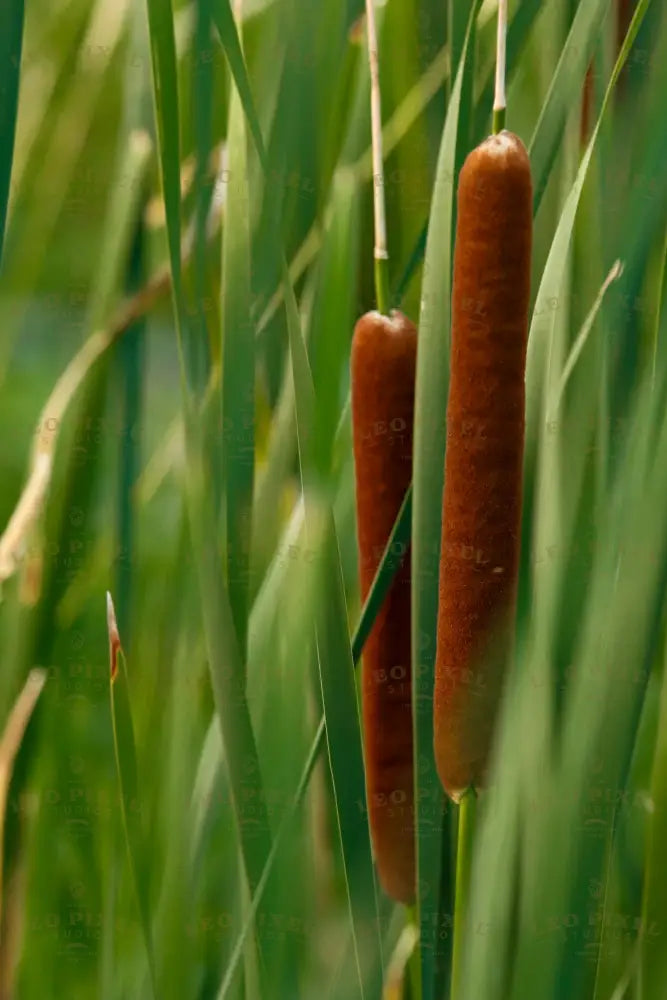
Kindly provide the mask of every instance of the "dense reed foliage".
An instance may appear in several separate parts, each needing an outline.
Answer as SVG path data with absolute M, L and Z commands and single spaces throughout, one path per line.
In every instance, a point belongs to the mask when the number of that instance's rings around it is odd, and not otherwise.
M 0 998 L 314 1000 L 442 1000 L 450 996 L 458 808 L 445 797 L 435 767 L 433 713 L 457 181 L 466 156 L 491 131 L 496 0 L 387 0 L 377 6 L 391 303 L 418 325 L 412 484 L 363 608 L 360 600 L 349 357 L 356 320 L 373 307 L 373 173 L 363 0 L 65 0 L 5 0 L 0 6 L 0 654 Z M 520 562 L 514 649 L 471 846 L 471 882 L 457 944 L 459 1000 L 661 1000 L 667 980 L 667 895 L 663 872 L 667 818 L 667 688 L 664 617 L 667 582 L 667 270 L 667 10 L 658 0 L 518 0 L 509 4 L 507 127 L 525 142 L 533 177 L 533 229 Z M 374 866 L 366 793 L 360 681 L 355 664 L 409 544 L 415 814 L 402 817 L 403 799 L 381 804 L 401 831 L 414 828 L 417 898 L 410 910 L 385 896 Z

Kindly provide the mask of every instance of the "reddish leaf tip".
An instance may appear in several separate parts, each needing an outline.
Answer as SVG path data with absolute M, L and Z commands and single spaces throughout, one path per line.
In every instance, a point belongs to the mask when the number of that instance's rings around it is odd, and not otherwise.
M 107 611 L 107 624 L 109 637 L 110 659 L 110 675 L 112 683 L 115 679 L 117 674 L 118 662 L 118 654 L 121 649 L 120 639 L 113 602 L 110 592 L 107 591 L 106 595 Z

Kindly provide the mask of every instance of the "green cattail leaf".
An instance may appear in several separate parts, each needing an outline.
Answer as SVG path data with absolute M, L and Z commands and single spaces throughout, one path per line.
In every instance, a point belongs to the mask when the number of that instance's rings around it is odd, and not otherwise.
M 230 104 L 228 135 L 229 181 L 226 187 L 225 218 L 222 252 L 222 400 L 223 454 L 222 473 L 225 495 L 225 544 L 229 597 L 240 649 L 245 653 L 247 631 L 254 466 L 255 426 L 255 330 L 251 309 L 250 192 L 249 188 L 246 125 L 237 90 L 234 86 Z
M 215 704 L 222 730 L 225 757 L 228 762 L 233 803 L 250 891 L 254 893 L 271 846 L 271 836 L 256 745 L 245 696 L 243 657 L 237 641 L 229 595 L 224 582 L 216 545 L 217 525 L 212 503 L 199 416 L 186 388 L 197 387 L 201 377 L 198 345 L 183 342 L 183 335 L 188 333 L 181 269 L 179 125 L 174 30 L 170 0 L 148 0 L 154 88 L 163 187 L 165 202 L 175 314 L 180 336 L 184 394 L 184 411 L 187 469 L 187 508 L 201 599 L 202 614 Z M 244 805 L 249 796 L 254 801 L 255 817 L 244 816 Z
M 153 88 L 160 168 L 166 216 L 169 256 L 172 278 L 172 294 L 181 358 L 183 376 L 191 387 L 201 385 L 201 373 L 198 369 L 198 346 L 191 341 L 182 275 L 181 252 L 180 134 L 180 124 L 176 48 L 171 0 L 146 0 L 148 12 Z
M 529 152 L 533 174 L 533 191 L 534 215 L 538 211 L 562 137 L 567 118 L 578 101 L 587 70 L 606 15 L 611 5 L 611 0 L 582 0 L 577 8 L 568 37 L 564 46 L 539 118 L 530 143 Z
M 137 902 L 148 963 L 153 997 L 158 997 L 155 961 L 154 957 L 149 890 L 149 871 L 142 817 L 135 744 L 128 676 L 125 658 L 120 642 L 111 595 L 107 593 L 107 620 L 110 649 L 110 702 L 116 765 L 120 791 L 121 811 L 128 855 Z
M 549 348 L 555 330 L 555 319 L 564 278 L 568 251 L 572 237 L 578 206 L 604 116 L 616 83 L 651 0 L 640 0 L 629 31 L 620 52 L 607 88 L 598 119 L 581 161 L 576 177 L 565 203 L 544 269 L 536 299 L 529 334 L 526 368 L 526 434 L 525 477 L 529 478 L 534 462 L 544 378 Z
M 320 515 L 326 524 L 322 553 L 334 595 L 318 628 L 318 650 L 325 716 L 333 730 L 327 732 L 329 751 L 354 937 L 356 959 L 361 981 L 374 937 L 379 949 L 379 935 L 372 855 L 367 817 L 358 802 L 366 802 L 360 722 L 354 680 L 354 665 L 347 633 L 347 617 L 341 569 L 333 518 L 327 504 L 319 513 L 311 491 L 317 479 L 316 439 L 313 434 L 316 417 L 315 392 L 297 307 L 283 251 L 279 248 L 288 327 L 300 462 L 306 512 L 306 537 L 317 536 Z M 262 163 L 266 164 L 263 141 L 228 0 L 219 0 L 214 16 Z
M 186 413 L 188 480 L 188 510 L 195 565 L 199 580 L 201 606 L 214 699 L 227 762 L 234 808 L 249 886 L 252 893 L 258 883 L 271 846 L 271 837 L 256 746 L 245 693 L 245 675 L 215 540 L 216 524 L 203 458 L 202 444 L 195 417 Z M 244 816 L 244 802 L 252 799 L 256 813 L 253 818 Z
M 353 661 L 348 639 L 343 645 L 348 649 L 347 656 L 336 638 L 346 634 L 346 612 L 334 526 L 331 520 L 326 550 L 339 595 L 331 613 L 338 622 L 338 626 L 327 623 L 326 642 L 319 645 L 320 663 L 326 717 L 328 700 L 332 723 L 344 725 L 345 733 L 335 737 L 329 736 L 330 749 L 344 748 L 342 760 L 331 760 L 334 786 L 337 790 L 338 817 L 347 875 L 347 884 L 353 923 L 356 956 L 361 978 L 367 961 L 364 953 L 369 945 L 369 921 L 378 927 L 370 837 L 366 815 L 359 812 L 358 803 L 366 801 L 359 717 L 353 678 Z M 315 445 L 312 434 L 315 405 L 314 388 L 297 309 L 284 257 L 281 251 L 284 290 L 287 313 L 300 459 L 305 493 L 307 535 L 312 532 L 316 515 L 309 492 L 316 466 Z M 220 17 L 216 21 L 255 140 L 260 158 L 265 162 L 262 140 L 243 63 L 237 60 L 240 53 L 235 27 L 227 18 L 228 4 L 222 2 L 216 10 Z M 335 663 L 339 672 L 341 655 L 349 661 L 344 685 L 338 673 L 335 679 L 328 668 Z
M 212 16 L 228 60 L 234 81 L 254 142 L 261 164 L 265 170 L 268 163 L 260 124 L 256 109 L 240 42 L 229 0 L 213 0 Z
M 0 216 L 0 263 L 2 258 L 12 167 L 17 109 L 23 34 L 24 8 L 24 0 L 6 0 L 0 12 Z
M 302 481 L 304 490 L 306 536 L 309 546 L 311 537 L 319 535 L 318 524 L 322 524 L 322 570 L 329 582 L 330 594 L 318 616 L 317 638 L 318 658 L 329 755 L 354 937 L 355 955 L 363 997 L 366 968 L 373 959 L 373 937 L 376 951 L 380 947 L 376 897 L 369 826 L 365 807 L 365 783 L 360 719 L 354 679 L 354 663 L 347 633 L 347 615 L 336 533 L 330 506 L 316 502 L 311 484 L 317 476 L 312 433 L 315 416 L 315 400 L 313 383 L 293 294 L 283 257 L 283 281 L 285 289 Z
M 459 153 L 459 126 L 466 134 L 466 122 L 461 120 L 461 100 L 465 73 L 475 48 L 469 44 L 478 7 L 476 3 L 470 15 L 465 44 L 451 96 L 442 138 L 430 215 L 419 326 L 414 433 L 414 483 L 412 533 L 412 649 L 418 901 L 420 932 L 422 1000 L 434 1000 L 437 968 L 439 902 L 445 799 L 435 768 L 433 749 L 433 692 L 438 600 L 438 581 L 445 443 L 445 404 L 448 388 L 452 237 L 455 191 L 454 169 Z

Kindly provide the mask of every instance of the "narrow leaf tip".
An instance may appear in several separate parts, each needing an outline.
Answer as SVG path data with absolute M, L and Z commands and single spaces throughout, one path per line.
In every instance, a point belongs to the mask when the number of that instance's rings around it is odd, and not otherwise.
M 118 658 L 118 654 L 121 649 L 121 645 L 120 640 L 113 601 L 110 592 L 107 591 L 106 595 L 107 609 L 107 624 L 109 637 L 110 659 L 110 678 L 112 683 L 115 679 L 117 674 Z

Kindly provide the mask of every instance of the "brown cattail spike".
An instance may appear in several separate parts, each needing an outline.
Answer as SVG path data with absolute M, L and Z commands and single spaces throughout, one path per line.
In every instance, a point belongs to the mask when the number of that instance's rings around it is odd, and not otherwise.
M 514 617 L 519 559 L 525 395 L 524 377 L 527 341 L 532 231 L 532 189 L 529 159 L 521 140 L 508 131 L 489 137 L 468 156 L 460 173 L 453 285 L 450 390 L 448 404 L 434 711 L 435 753 L 439 775 L 447 792 L 456 800 L 468 786 L 478 786 L 483 780 Z
M 412 476 L 412 446 L 417 335 L 413 322 L 397 311 L 388 317 L 373 311 L 360 318 L 354 332 L 351 360 L 351 388 L 361 595 L 365 600 Z M 362 677 L 362 702 L 367 792 L 372 840 L 380 881 L 386 892 L 396 900 L 411 904 L 415 895 L 413 779 L 410 646 L 410 560 L 407 552 L 367 640 L 363 656 Z

